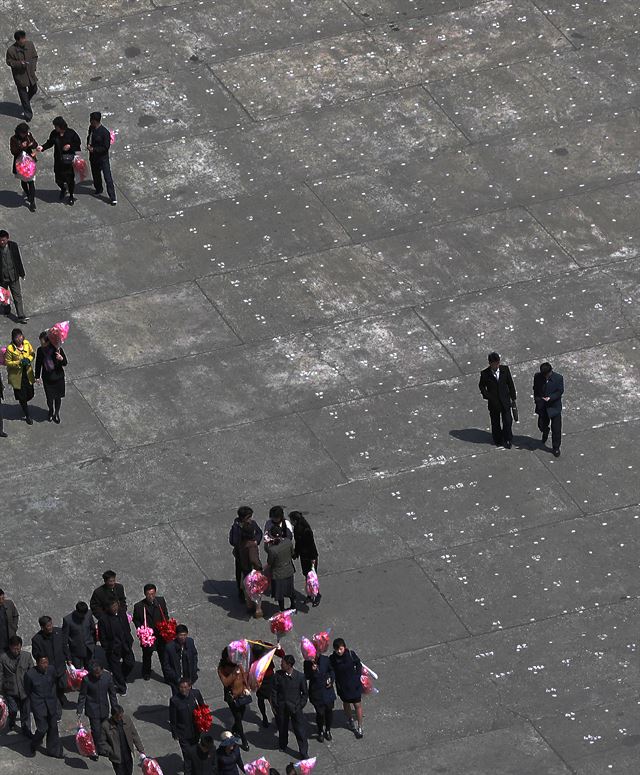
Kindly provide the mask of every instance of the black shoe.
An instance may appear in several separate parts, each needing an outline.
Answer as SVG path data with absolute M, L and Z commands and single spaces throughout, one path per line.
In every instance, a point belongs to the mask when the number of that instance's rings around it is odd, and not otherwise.
M 35 212 L 36 210 L 36 206 L 35 202 L 31 202 L 29 205 L 29 208 L 31 212 Z
M 33 421 L 31 417 L 26 417 L 25 420 L 28 425 L 33 425 Z
M 266 716 L 262 718 L 262 725 L 264 728 L 268 728 L 270 725 L 270 723 L 267 717 Z
M 57 424 L 60 424 L 61 420 L 60 421 L 60 417 L 57 413 L 53 418 L 53 422 Z
M 97 755 L 93 755 L 95 756 L 89 756 L 90 760 L 94 761 L 98 761 L 99 760 L 99 756 Z
M 51 409 L 48 413 L 48 422 L 52 422 L 53 421 L 54 413 Z
M 542 444 L 544 444 L 547 442 L 549 435 L 549 430 L 545 430 L 547 431 L 543 431 L 542 436 Z
M 2 431 L 0 431 L 0 438 L 7 438 L 8 436 L 8 434 L 6 432 Z
M 68 204 L 71 206 L 73 206 L 76 200 L 74 196 L 70 196 Z
M 507 441 L 504 443 L 504 447 L 508 449 L 511 449 L 512 447 L 512 443 L 511 441 Z
M 33 748 L 29 748 L 27 752 L 24 755 L 29 758 L 33 758 L 36 756 L 36 752 Z
M 18 322 L 22 324 L 24 324 L 28 323 L 29 319 L 28 317 L 24 316 L 19 318 L 18 317 Z
M 112 199 L 114 200 L 110 200 L 110 205 L 112 206 L 116 206 L 117 204 L 117 199 Z
M 322 593 L 318 593 L 318 594 L 313 601 L 312 606 L 313 607 L 318 607 L 320 603 L 322 595 L 320 594 Z
M 553 449 L 553 455 L 556 457 L 560 457 L 560 449 Z
M 63 188 L 60 192 L 59 197 L 59 201 L 63 201 L 66 195 L 66 192 Z
M 144 674 L 142 677 L 144 681 L 149 681 L 151 677 L 149 674 Z
M 244 751 L 248 751 L 250 750 L 250 746 L 247 740 L 245 738 L 242 743 L 241 747 Z
M 56 754 L 50 754 L 51 758 L 62 759 L 64 759 L 65 758 L 63 753 L 58 753 Z
M 324 742 L 324 735 L 322 731 L 321 731 L 317 734 L 316 738 L 318 742 Z
M 94 197 L 98 197 L 102 195 L 103 194 L 103 190 L 95 190 L 93 194 Z
M 278 751 L 286 753 L 287 752 L 287 748 L 285 748 L 279 747 Z
M 325 740 L 330 741 L 332 740 L 332 735 L 330 730 L 328 728 L 326 731 L 325 729 L 324 736 Z

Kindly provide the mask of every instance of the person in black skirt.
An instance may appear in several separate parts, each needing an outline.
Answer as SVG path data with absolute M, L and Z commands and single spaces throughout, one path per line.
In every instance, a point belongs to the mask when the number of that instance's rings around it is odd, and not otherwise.
M 60 414 L 61 402 L 65 395 L 65 374 L 64 369 L 67 365 L 67 359 L 63 349 L 54 347 L 49 340 L 47 330 L 39 334 L 40 344 L 36 352 L 35 371 L 35 380 L 42 380 L 49 412 L 48 417 L 49 422 L 60 423 Z
M 65 196 L 65 190 L 68 189 L 70 206 L 75 203 L 75 172 L 73 167 L 74 155 L 81 150 L 81 139 L 73 129 L 69 128 L 66 122 L 62 117 L 58 116 L 52 120 L 54 128 L 45 144 L 38 147 L 38 151 L 44 151 L 54 146 L 54 171 L 55 181 L 61 191 L 59 199 L 63 200 Z
M 14 134 L 10 139 L 10 150 L 13 156 L 13 166 L 12 171 L 14 175 L 20 179 L 22 189 L 29 203 L 29 207 L 32 212 L 36 210 L 35 197 L 35 176 L 29 181 L 24 180 L 17 175 L 16 164 L 22 157 L 23 153 L 27 154 L 36 162 L 36 152 L 39 145 L 31 133 L 29 125 L 23 122 L 16 126 Z
M 32 364 L 34 357 L 34 352 L 30 342 L 24 338 L 22 330 L 16 328 L 11 331 L 11 342 L 7 347 L 5 354 L 5 364 L 7 368 L 7 374 L 8 382 L 14 390 L 15 399 L 19 402 L 27 424 L 33 426 L 33 421 L 30 416 L 28 404 L 34 397 L 34 374 Z
M 271 540 L 266 544 L 267 560 L 271 575 L 271 595 L 278 603 L 281 611 L 285 611 L 284 598 L 288 597 L 291 603 L 290 608 L 296 609 L 295 598 L 294 581 L 295 567 L 293 563 L 293 542 L 283 534 L 283 528 L 279 525 L 274 525 L 270 531 Z
M 318 564 L 318 551 L 315 542 L 313 531 L 310 525 L 300 511 L 292 511 L 289 515 L 289 520 L 293 526 L 294 538 L 295 542 L 294 549 L 294 559 L 300 558 L 302 572 L 306 578 L 309 571 L 313 569 L 317 572 Z M 318 607 L 322 595 L 318 593 L 315 598 L 307 597 L 306 602 L 312 601 L 313 607 Z
M 332 666 L 329 657 L 318 653 L 315 660 L 304 660 L 304 674 L 308 682 L 309 699 L 315 710 L 317 727 L 318 728 L 317 737 L 318 742 L 328 741 L 332 739 L 331 731 L 334 705 L 336 698 L 334 687 L 335 681 L 335 674 Z

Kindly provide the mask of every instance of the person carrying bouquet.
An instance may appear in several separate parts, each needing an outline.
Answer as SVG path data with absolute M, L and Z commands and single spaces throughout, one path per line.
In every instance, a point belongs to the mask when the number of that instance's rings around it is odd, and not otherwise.
M 238 556 L 241 568 L 243 583 L 246 576 L 253 570 L 262 571 L 263 567 L 259 557 L 258 542 L 258 536 L 256 530 L 257 526 L 251 519 L 242 524 L 240 532 L 240 541 L 238 547 Z M 247 610 L 254 614 L 255 618 L 263 618 L 264 615 L 262 609 L 261 600 L 255 603 L 250 599 L 249 595 L 245 592 L 245 598 Z
M 142 676 L 145 681 L 150 680 L 152 654 L 156 650 L 162 668 L 166 644 L 160 633 L 158 626 L 160 622 L 165 621 L 169 618 L 168 609 L 165 599 L 157 594 L 156 584 L 148 583 L 143 587 L 144 598 L 134 605 L 133 614 L 133 623 L 136 628 L 145 626 L 153 629 L 155 638 L 154 646 L 141 646 L 142 652 Z
M 62 347 L 55 348 L 49 339 L 47 330 L 39 334 L 40 345 L 36 351 L 35 368 L 35 377 L 38 382 L 42 379 L 48 410 L 48 421 L 59 424 L 62 399 L 65 395 L 65 374 L 64 369 L 67 365 L 67 357 Z
M 29 208 L 33 213 L 36 209 L 35 198 L 35 167 L 38 144 L 31 133 L 29 124 L 22 122 L 15 127 L 14 134 L 10 139 L 10 150 L 13 157 L 13 164 L 12 173 L 21 181 L 21 187 L 29 204 Z M 27 157 L 27 165 L 29 169 L 23 169 L 22 165 L 16 166 L 23 159 L 23 155 Z M 33 170 L 33 175 L 29 174 Z
M 33 348 L 19 328 L 14 328 L 11 334 L 11 341 L 4 356 L 4 361 L 7 367 L 7 379 L 13 389 L 13 393 L 22 410 L 27 425 L 34 425 L 29 412 L 29 403 L 33 398 L 33 384 L 35 380 L 32 363 L 34 355 Z
M 75 204 L 75 174 L 73 163 L 75 156 L 81 149 L 81 140 L 77 133 L 67 125 L 66 121 L 61 116 L 57 116 L 52 121 L 54 128 L 50 134 L 49 138 L 42 146 L 38 146 L 38 152 L 44 151 L 52 147 L 54 148 L 54 171 L 55 181 L 60 189 L 59 200 L 63 201 L 67 189 L 69 194 L 69 205 Z

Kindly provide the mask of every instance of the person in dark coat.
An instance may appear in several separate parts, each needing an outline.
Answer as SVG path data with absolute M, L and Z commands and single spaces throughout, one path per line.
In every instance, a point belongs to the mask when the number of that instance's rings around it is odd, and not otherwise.
M 0 438 L 7 438 L 8 434 L 4 430 L 2 407 L 2 403 L 4 398 L 4 384 L 0 372 Z M 2 625 L 0 624 L 0 634 L 1 630 Z M 2 637 L 1 633 L 0 638 Z
M 178 684 L 178 693 L 170 698 L 169 707 L 170 727 L 173 738 L 178 741 L 182 752 L 184 764 L 184 775 L 192 775 L 191 762 L 187 752 L 198 740 L 199 734 L 194 723 L 193 713 L 197 707 L 204 704 L 204 700 L 200 691 L 192 688 L 191 682 L 184 677 Z
M 243 583 L 246 576 L 254 570 L 262 571 L 263 567 L 259 555 L 257 525 L 252 521 L 247 521 L 241 525 L 240 540 L 238 547 L 238 557 L 241 569 Z M 245 590 L 245 601 L 248 612 L 258 618 L 264 618 L 261 599 L 255 604 Z
M 187 749 L 185 759 L 185 773 L 187 772 L 186 763 L 188 758 L 191 775 L 217 775 L 216 756 L 216 751 L 213 737 L 209 734 L 201 734 L 198 742 Z
M 91 731 L 98 755 L 106 755 L 102 739 L 102 725 L 109 717 L 113 709 L 118 704 L 112 674 L 104 670 L 99 662 L 93 660 L 89 665 L 89 673 L 82 679 L 77 705 L 77 713 L 78 719 L 84 714 L 89 719 Z
M 181 624 L 176 627 L 176 639 L 166 645 L 163 664 L 165 680 L 172 687 L 172 695 L 177 693 L 180 680 L 186 677 L 193 685 L 198 679 L 198 653 L 193 639 L 188 636 L 188 629 L 186 625 Z
M 249 744 L 244 731 L 243 724 L 244 715 L 248 706 L 252 700 L 249 687 L 248 675 L 243 666 L 232 662 L 229 655 L 228 646 L 222 650 L 217 672 L 219 679 L 223 686 L 223 696 L 233 716 L 234 722 L 232 728 L 233 734 L 239 738 L 243 750 L 249 750 Z
M 60 424 L 60 411 L 62 399 L 65 395 L 65 374 L 64 369 L 67 365 L 67 357 L 62 347 L 56 348 L 50 342 L 47 331 L 42 331 L 39 336 L 40 344 L 36 351 L 35 370 L 35 377 L 38 382 L 42 378 L 48 409 L 48 421 Z
M 302 572 L 306 578 L 307 574 L 313 569 L 317 574 L 318 564 L 318 553 L 312 528 L 300 511 L 292 511 L 289 515 L 289 520 L 293 526 L 295 543 L 294 548 L 294 559 L 300 558 Z M 322 597 L 320 592 L 314 597 L 307 596 L 306 602 L 312 601 L 313 607 L 317 607 L 320 603 Z
M 292 541 L 287 537 L 283 537 L 283 527 L 274 524 L 270 531 L 271 540 L 266 545 L 267 561 L 271 574 L 271 595 L 278 603 L 281 612 L 285 610 L 284 598 L 288 597 L 290 601 L 290 609 L 296 609 L 294 581 L 295 567 L 293 563 L 294 550 Z
M 67 675 L 66 666 L 71 660 L 67 640 L 61 628 L 54 627 L 51 617 L 46 615 L 39 618 L 40 631 L 33 636 L 31 641 L 33 658 L 37 661 L 40 655 L 47 656 L 49 665 L 55 670 L 58 698 L 63 707 L 65 702 L 65 691 L 67 684 Z
M 96 636 L 95 626 L 92 615 L 86 602 L 80 600 L 76 605 L 74 611 L 63 617 L 62 630 L 67 642 L 72 663 L 77 668 L 83 668 L 87 669 L 94 656 Z
M 516 389 L 508 366 L 501 364 L 500 355 L 496 352 L 491 352 L 488 356 L 489 366 L 480 373 L 479 388 L 483 397 L 488 403 L 493 440 L 496 446 L 504 445 L 509 450 L 512 445 L 512 418 L 511 409 L 516 400 Z
M 125 696 L 127 692 L 126 681 L 135 666 L 135 659 L 132 648 L 133 638 L 130 625 L 126 614 L 120 610 L 118 601 L 113 599 L 106 613 L 98 619 L 98 633 L 100 642 L 105 651 L 108 666 L 112 674 L 117 693 Z
M 107 570 L 102 574 L 103 584 L 95 589 L 91 596 L 89 605 L 93 614 L 97 619 L 106 612 L 110 604 L 113 600 L 117 600 L 119 604 L 120 609 L 123 613 L 127 611 L 127 605 L 125 591 L 123 585 L 116 581 L 116 573 L 112 570 Z
M 10 149 L 13 159 L 12 173 L 20 180 L 21 187 L 29 204 L 29 208 L 33 213 L 36 209 L 35 198 L 35 172 L 31 180 L 25 180 L 17 174 L 16 163 L 22 159 L 23 154 L 29 155 L 36 164 L 37 162 L 37 152 L 38 144 L 30 131 L 28 123 L 22 122 L 15 127 L 14 134 L 10 139 Z
M 218 775 L 233 775 L 244 774 L 244 766 L 240 751 L 241 740 L 234 736 L 232 732 L 226 731 L 222 733 L 219 746 L 216 753 L 217 771 Z
M 14 635 L 10 637 L 7 649 L 0 653 L 0 695 L 5 698 L 8 708 L 8 724 L 7 731 L 11 731 L 16 728 L 17 715 L 19 710 L 22 735 L 28 738 L 32 738 L 30 719 L 30 710 L 29 699 L 25 688 L 24 681 L 27 672 L 33 665 L 32 657 L 28 652 L 22 649 L 23 640 L 18 636 Z
M 121 705 L 114 705 L 110 716 L 102 723 L 102 746 L 113 767 L 115 775 L 133 775 L 134 751 L 144 754 L 144 749 L 136 728 L 132 720 L 126 715 Z
M 282 528 L 282 534 L 291 541 L 293 541 L 293 527 L 289 520 L 285 519 L 283 506 L 274 506 L 270 508 L 269 515 L 264 527 L 264 534 L 265 544 L 269 542 L 273 537 L 272 530 L 275 526 Z
M 253 509 L 248 506 L 240 506 L 237 511 L 237 515 L 229 531 L 229 542 L 233 549 L 233 554 L 235 561 L 235 577 L 239 595 L 241 599 L 244 599 L 244 592 L 242 584 L 242 570 L 238 552 L 241 536 L 241 528 L 244 523 L 250 523 L 255 525 L 255 535 L 258 546 L 261 542 L 263 537 L 262 531 L 253 519 Z
M 54 146 L 54 171 L 55 181 L 60 189 L 60 201 L 64 199 L 67 189 L 69 194 L 68 205 L 73 205 L 76 201 L 74 196 L 75 190 L 75 172 L 73 166 L 75 154 L 81 151 L 81 139 L 73 129 L 69 128 L 63 117 L 57 116 L 52 121 L 54 128 L 48 139 L 43 145 L 38 147 L 38 151 L 45 151 Z
M 35 46 L 32 41 L 27 39 L 25 30 L 16 30 L 14 34 L 14 42 L 8 49 L 6 53 L 6 63 L 11 69 L 23 111 L 23 115 L 26 121 L 31 121 L 33 114 L 31 100 L 38 90 L 38 81 L 36 73 L 38 56 Z
M 9 644 L 9 639 L 17 634 L 19 615 L 16 607 L 12 600 L 6 598 L 4 590 L 0 589 L 0 650 L 6 649 Z
M 553 456 L 560 457 L 562 426 L 562 396 L 564 392 L 564 380 L 561 374 L 554 372 L 550 363 L 546 362 L 541 364 L 539 372 L 534 375 L 533 388 L 535 411 L 538 416 L 538 427 L 542 434 L 542 443 L 546 444 L 549 434 L 549 426 L 551 426 Z
M 363 712 L 361 699 L 362 687 L 360 679 L 362 674 L 362 664 L 357 654 L 353 651 L 348 649 L 343 638 L 336 638 L 333 642 L 333 652 L 328 659 L 334 672 L 337 692 L 343 704 L 343 708 L 347 719 L 348 726 L 360 740 L 363 736 L 362 724 L 363 720 Z M 352 715 L 352 706 L 355 711 L 357 723 L 354 722 Z
M 88 130 L 87 145 L 92 176 L 96 195 L 101 195 L 103 191 L 102 176 L 104 180 L 111 205 L 116 206 L 117 200 L 110 165 L 109 153 L 111 142 L 111 136 L 109 130 L 101 124 L 102 114 L 98 111 L 90 113 L 90 125 Z
M 17 321 L 24 324 L 28 322 L 28 318 L 25 314 L 20 280 L 25 278 L 25 272 L 19 248 L 16 242 L 12 241 L 8 232 L 2 228 L 0 232 L 0 285 L 4 288 L 9 290 L 15 304 Z M 8 316 L 10 312 L 10 304 L 0 306 L 3 315 Z
M 154 646 L 148 647 L 141 646 L 142 654 L 142 675 L 144 680 L 149 680 L 151 675 L 151 664 L 153 651 L 157 652 L 159 661 L 162 668 L 166 644 L 158 629 L 158 625 L 169 618 L 168 610 L 165 598 L 157 595 L 157 589 L 154 584 L 148 583 L 143 587 L 144 598 L 133 606 L 133 623 L 136 628 L 146 626 L 154 630 L 155 638 Z
M 282 659 L 285 655 L 285 651 L 278 645 L 263 641 L 251 641 L 251 647 L 252 661 L 259 659 L 272 649 L 276 648 L 274 658 L 265 672 L 263 679 L 256 693 L 259 710 L 262 716 L 262 723 L 263 727 L 269 727 L 269 722 L 266 711 L 266 702 L 271 703 L 271 692 L 273 681 L 273 677 L 275 673 L 274 662 L 276 658 Z M 275 718 L 275 712 L 272 706 L 272 711 Z
M 290 721 L 299 747 L 300 757 L 305 760 L 308 755 L 308 742 L 305 719 L 302 712 L 308 700 L 307 684 L 302 673 L 294 669 L 295 659 L 292 655 L 286 655 L 281 662 L 281 669 L 275 672 L 272 688 L 272 705 L 275 709 L 279 738 L 279 749 L 284 752 L 287 748 Z
M 304 675 L 308 682 L 309 699 L 315 710 L 318 731 L 316 739 L 320 742 L 332 739 L 331 731 L 334 705 L 336 698 L 334 687 L 335 683 L 335 674 L 328 657 L 318 653 L 316 660 L 304 660 Z
M 36 660 L 36 665 L 28 670 L 25 676 L 24 684 L 36 726 L 36 731 L 31 740 L 29 756 L 34 756 L 38 747 L 46 735 L 46 749 L 49 756 L 60 759 L 64 758 L 58 730 L 59 709 L 56 694 L 56 671 L 49 663 L 47 656 L 41 654 Z

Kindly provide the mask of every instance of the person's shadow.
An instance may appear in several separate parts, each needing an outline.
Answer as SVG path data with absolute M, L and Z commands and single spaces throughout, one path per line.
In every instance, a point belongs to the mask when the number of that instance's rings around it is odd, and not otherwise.
M 3 399 L 2 408 L 2 416 L 4 420 L 15 421 L 23 421 L 24 417 L 21 408 L 19 404 L 7 403 L 6 404 Z M 38 406 L 29 403 L 29 413 L 34 422 L 48 422 L 48 410 Z
M 0 101 L 0 115 L 12 116 L 18 118 L 22 118 L 22 107 L 19 103 L 15 102 Z
M 135 719 L 153 724 L 165 730 L 169 730 L 169 699 L 166 704 L 146 705 L 140 705 L 132 714 Z
M 246 621 L 250 615 L 244 602 L 239 597 L 236 585 L 234 580 L 217 580 L 209 579 L 204 581 L 202 587 L 203 591 L 208 597 L 209 602 L 227 611 L 227 617 L 242 621 Z
M 467 428 L 465 429 L 454 429 L 449 431 L 449 435 L 465 443 L 494 445 L 492 434 L 484 429 L 474 428 Z M 512 446 L 518 449 L 530 450 L 531 451 L 540 448 L 540 444 L 539 440 L 529 436 L 514 434 L 512 440 Z

